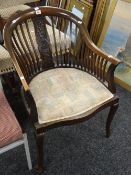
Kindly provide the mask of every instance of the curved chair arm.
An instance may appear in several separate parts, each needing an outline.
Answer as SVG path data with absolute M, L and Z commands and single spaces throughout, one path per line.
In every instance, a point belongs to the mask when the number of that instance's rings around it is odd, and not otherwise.
M 88 67 L 90 73 L 107 86 L 109 90 L 113 93 L 115 93 L 114 77 L 114 72 L 118 64 L 122 63 L 121 62 L 120 60 L 116 58 L 111 55 L 108 55 L 96 46 L 91 39 L 88 32 L 85 27 L 82 26 L 84 25 L 80 25 L 81 35 L 82 35 L 82 39 L 85 43 L 87 51 L 88 52 L 85 57 L 86 57 L 89 66 L 91 67 Z
M 93 52 L 99 55 L 100 56 L 105 58 L 103 59 L 105 59 L 111 63 L 115 65 L 117 65 L 121 63 L 121 61 L 120 60 L 116 58 L 111 55 L 109 55 L 104 52 L 94 44 L 87 30 L 83 24 L 82 26 L 81 24 L 80 29 L 82 33 L 83 41 L 84 39 L 85 43 L 87 46 L 88 47 L 92 50 L 95 51 Z

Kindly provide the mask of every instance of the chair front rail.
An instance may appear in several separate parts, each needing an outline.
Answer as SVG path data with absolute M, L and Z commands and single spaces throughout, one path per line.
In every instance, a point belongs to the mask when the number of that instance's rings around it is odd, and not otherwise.
M 41 133 L 42 132 L 44 133 L 49 130 L 53 128 L 56 128 L 62 126 L 71 125 L 86 121 L 93 117 L 96 114 L 100 111 L 106 108 L 107 107 L 115 105 L 113 104 L 118 105 L 119 103 L 119 97 L 115 95 L 114 97 L 106 102 L 100 107 L 94 111 L 94 112 L 89 115 L 84 117 L 71 120 L 61 121 L 56 123 L 46 124 L 39 124 L 38 122 L 34 123 L 36 125 L 34 125 L 37 131 L 37 133 Z

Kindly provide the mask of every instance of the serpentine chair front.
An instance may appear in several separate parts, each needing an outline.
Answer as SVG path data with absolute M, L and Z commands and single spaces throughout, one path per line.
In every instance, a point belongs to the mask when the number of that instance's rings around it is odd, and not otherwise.
M 107 107 L 110 107 L 110 111 L 107 119 L 106 128 L 106 136 L 109 137 L 110 133 L 110 128 L 111 122 L 118 107 L 119 98 L 115 95 L 114 74 L 115 69 L 120 62 L 119 60 L 108 55 L 95 46 L 83 24 L 81 19 L 80 19 L 70 12 L 63 9 L 52 7 L 37 7 L 29 9 L 18 14 L 13 15 L 8 21 L 5 27 L 4 34 L 5 43 L 16 69 L 23 86 L 23 89 L 30 113 L 30 118 L 32 121 L 36 132 L 36 141 L 38 149 L 38 171 L 40 174 L 43 170 L 43 145 L 44 133 L 50 129 L 64 125 L 70 125 L 87 120 L 94 116 L 97 112 L 102 110 Z

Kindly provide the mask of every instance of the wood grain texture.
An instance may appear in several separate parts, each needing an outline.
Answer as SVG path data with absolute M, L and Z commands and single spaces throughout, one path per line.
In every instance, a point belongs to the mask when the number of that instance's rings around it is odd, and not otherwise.
M 8 50 L 15 66 L 22 83 L 24 91 L 23 91 L 27 100 L 28 105 L 30 109 L 30 114 L 36 133 L 36 138 L 38 146 L 38 163 L 39 173 L 43 168 L 43 159 L 40 154 L 44 152 L 43 151 L 40 144 L 43 143 L 43 137 L 41 137 L 45 131 L 63 125 L 69 125 L 75 123 L 81 122 L 88 119 L 92 117 L 99 111 L 107 107 L 112 106 L 118 104 L 118 97 L 114 96 L 115 92 L 114 77 L 114 73 L 115 69 L 120 62 L 119 60 L 105 53 L 98 48 L 92 41 L 90 37 L 88 32 L 82 22 L 83 21 L 70 12 L 63 9 L 51 7 L 40 7 L 39 11 L 32 9 L 27 10 L 18 14 L 16 14 L 9 19 L 5 27 L 4 33 L 5 43 Z M 41 125 L 38 121 L 38 112 L 35 100 L 32 95 L 29 86 L 30 82 L 33 81 L 34 77 L 41 73 L 50 69 L 54 69 L 57 68 L 74 68 L 83 71 L 99 81 L 99 82 L 103 84 L 107 91 L 110 91 L 114 97 L 103 102 L 101 106 L 97 106 L 98 108 L 88 115 L 77 119 L 68 120 L 57 122 L 57 121 L 49 125 L 45 123 Z M 113 109 L 116 107 L 111 107 L 111 111 L 107 123 L 107 137 L 110 133 L 111 122 L 114 116 L 116 110 Z M 51 82 L 55 84 L 56 80 Z M 39 87 L 39 80 L 38 85 Z

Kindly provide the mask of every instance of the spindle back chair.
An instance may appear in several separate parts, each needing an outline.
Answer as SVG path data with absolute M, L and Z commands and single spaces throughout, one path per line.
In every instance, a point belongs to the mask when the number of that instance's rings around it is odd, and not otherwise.
M 50 129 L 63 125 L 69 125 L 87 120 L 103 109 L 110 106 L 110 111 L 107 119 L 106 128 L 106 136 L 109 137 L 110 133 L 110 125 L 118 106 L 118 102 L 119 98 L 115 95 L 114 74 L 115 69 L 120 62 L 119 60 L 108 55 L 95 46 L 81 20 L 70 12 L 63 9 L 52 7 L 36 7 L 13 15 L 8 21 L 5 27 L 4 34 L 5 43 L 16 69 L 22 83 L 26 101 L 30 110 L 30 114 L 36 133 L 36 140 L 38 148 L 38 166 L 39 172 L 43 170 L 43 134 Z M 57 25 L 54 24 L 57 18 Z

